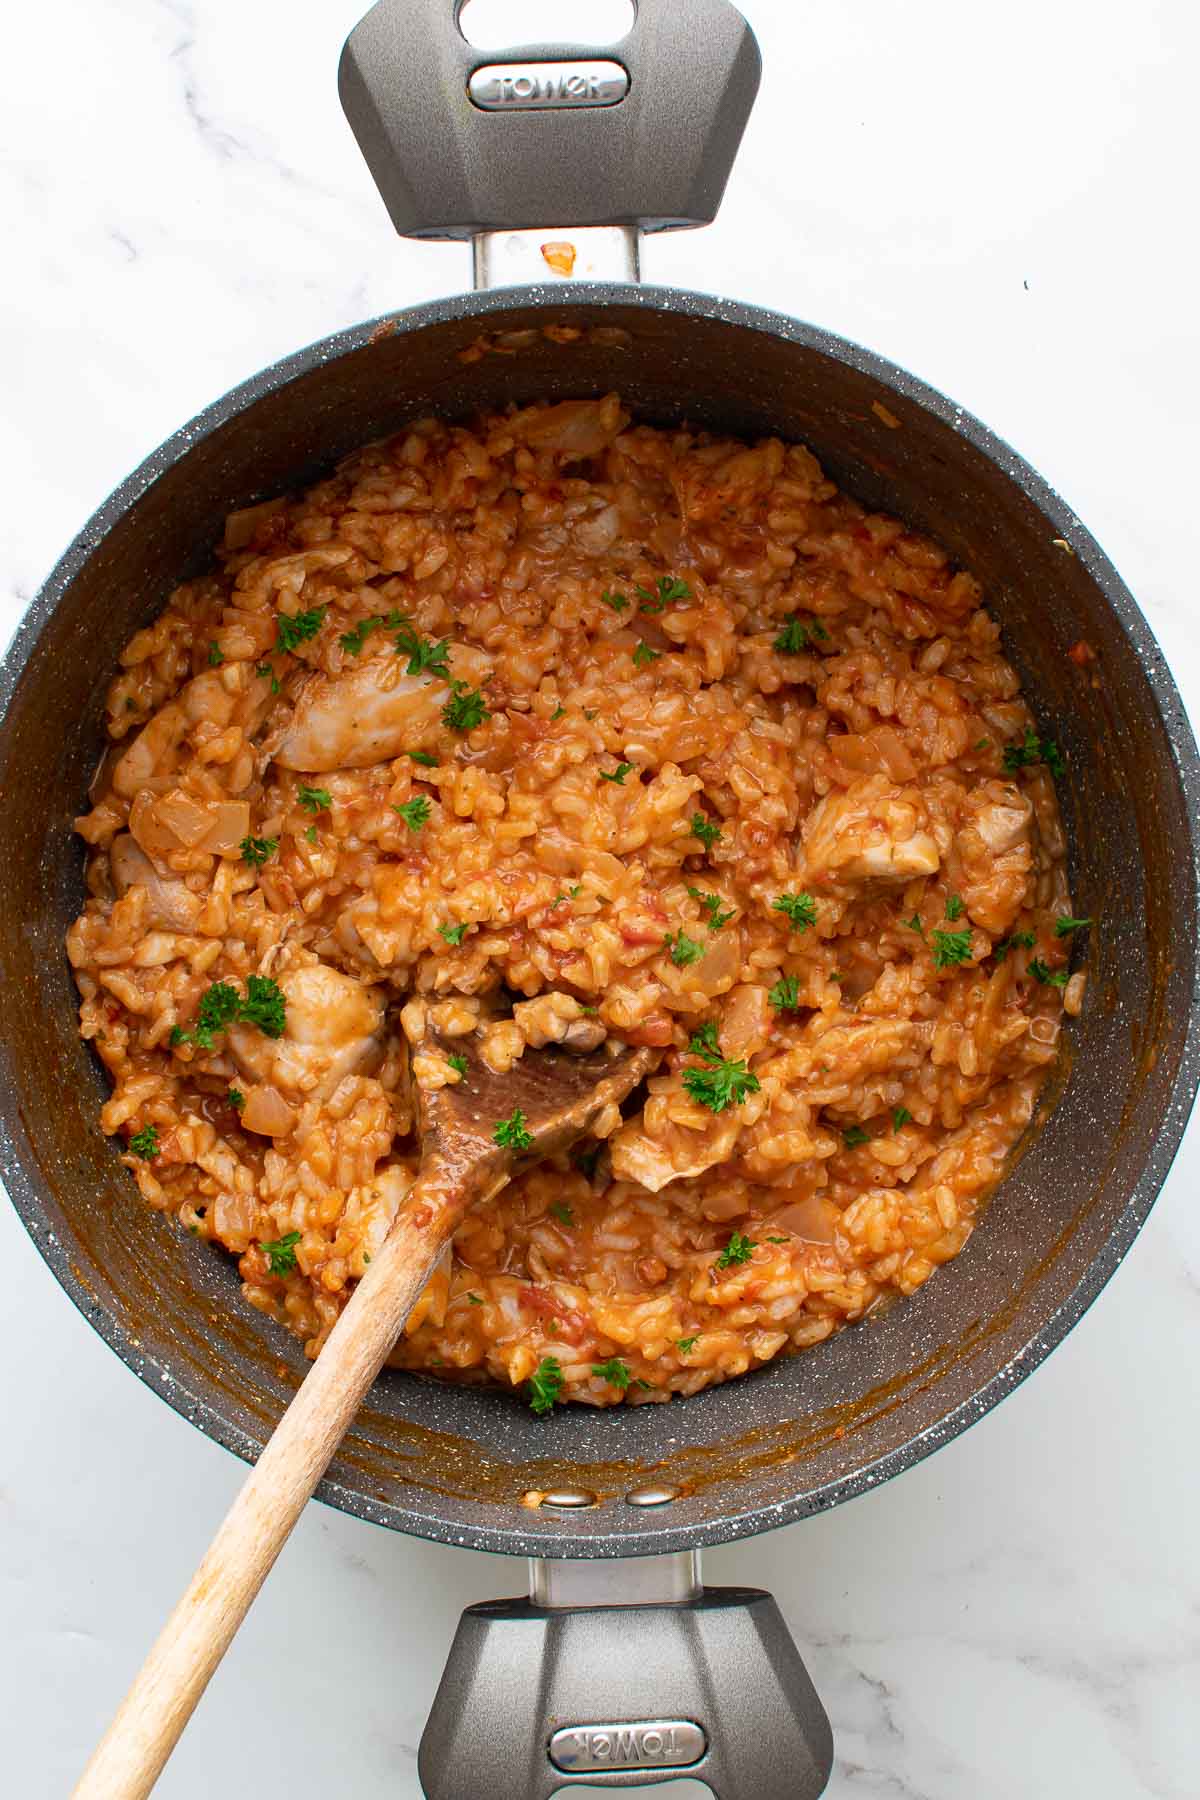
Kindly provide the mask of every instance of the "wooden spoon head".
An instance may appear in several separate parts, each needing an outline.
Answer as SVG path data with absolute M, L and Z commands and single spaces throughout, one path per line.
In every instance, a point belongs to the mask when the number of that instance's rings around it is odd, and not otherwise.
M 435 1160 L 459 1173 L 459 1179 L 468 1180 L 468 1170 L 477 1171 L 477 1187 L 494 1191 L 517 1170 L 567 1148 L 590 1129 L 606 1106 L 620 1103 L 661 1060 L 661 1050 L 607 1045 L 581 1055 L 557 1046 L 527 1050 L 507 1072 L 497 1074 L 486 1065 L 473 1039 L 444 1039 L 428 1024 L 425 1035 L 411 1046 L 424 1161 Z M 468 1057 L 466 1077 L 439 1087 L 421 1078 L 422 1061 L 427 1055 L 439 1062 L 451 1055 Z M 504 1121 L 508 1126 L 499 1143 L 495 1134 Z

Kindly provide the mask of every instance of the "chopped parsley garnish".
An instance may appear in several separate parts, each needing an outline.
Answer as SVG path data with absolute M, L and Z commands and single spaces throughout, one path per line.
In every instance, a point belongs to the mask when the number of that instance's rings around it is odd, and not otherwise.
M 260 677 L 270 679 L 270 690 L 272 695 L 278 695 L 280 691 L 280 684 L 275 674 L 273 666 L 269 661 L 256 664 L 255 673 Z
M 408 757 L 416 763 L 425 767 L 434 768 L 438 766 L 436 757 L 427 751 L 418 750 L 407 752 Z
M 322 788 L 314 787 L 301 783 L 298 789 L 297 797 L 300 805 L 304 810 L 312 814 L 331 809 L 332 799 L 330 792 Z
M 558 893 L 550 904 L 549 911 L 555 911 L 559 905 L 567 902 L 567 895 L 563 893 Z
M 792 615 L 785 623 L 783 628 L 774 641 L 774 648 L 784 654 L 796 654 L 807 647 L 809 638 L 808 630 L 797 616 Z
M 245 1094 L 239 1089 L 235 1087 L 228 1090 L 227 1101 L 234 1111 L 239 1113 L 245 1108 Z
M 977 752 L 981 752 L 989 747 L 991 743 L 991 738 L 986 736 L 977 741 L 974 747 Z
M 275 982 L 258 976 L 247 978 L 247 993 L 244 1000 L 231 984 L 222 981 L 211 984 L 200 1001 L 195 1029 L 189 1034 L 178 1027 L 172 1028 L 171 1043 L 191 1042 L 204 1051 L 212 1051 L 214 1035 L 236 1021 L 256 1025 L 267 1036 L 278 1039 L 284 1032 L 286 1020 L 285 998 Z
M 278 839 L 247 836 L 239 844 L 242 860 L 252 867 L 261 868 L 265 863 L 278 849 Z
M 457 732 L 465 734 L 489 720 L 492 716 L 487 708 L 481 691 L 471 688 L 464 682 L 455 680 L 452 684 L 452 695 L 442 708 L 442 718 L 447 727 Z
M 755 1241 L 735 1230 L 716 1261 L 716 1267 L 722 1269 L 748 1262 L 756 1245 Z
M 542 1415 L 551 1412 L 558 1397 L 564 1381 L 560 1361 L 554 1357 L 544 1357 L 530 1379 L 530 1405 L 535 1414 Z
M 323 623 L 327 609 L 324 605 L 292 615 L 277 613 L 277 649 L 290 652 L 294 651 L 298 645 L 311 639 L 318 633 Z
M 469 1066 L 467 1057 L 461 1051 L 447 1054 L 446 1060 L 450 1068 L 462 1078 L 467 1076 Z
M 277 1240 L 262 1243 L 261 1248 L 267 1255 L 270 1273 L 275 1276 L 284 1277 L 294 1272 L 297 1266 L 295 1247 L 300 1241 L 301 1233 L 297 1230 L 293 1230 Z
M 663 576 L 659 578 L 654 591 L 639 585 L 635 590 L 639 598 L 641 611 L 652 614 L 661 613 L 669 603 L 693 597 L 689 584 L 680 579 Z
M 706 850 L 711 849 L 712 845 L 721 838 L 722 834 L 720 828 L 712 823 L 701 812 L 695 812 L 690 820 L 691 834 L 702 842 Z
M 992 953 L 997 963 L 1003 963 L 1012 949 L 1019 948 L 1033 948 L 1035 941 L 1035 935 L 1031 930 L 1012 934 L 1009 938 L 999 941 L 994 945 Z
M 143 1160 L 152 1160 L 160 1154 L 157 1126 L 149 1124 L 129 1138 L 128 1147 L 131 1152 Z
M 893 1133 L 897 1132 L 906 1124 L 912 1121 L 912 1114 L 905 1106 L 897 1106 L 892 1113 Z
M 706 1068 L 686 1068 L 683 1073 L 683 1085 L 693 1100 L 714 1113 L 721 1113 L 733 1104 L 741 1104 L 748 1095 L 760 1091 L 759 1078 L 750 1071 L 744 1060 L 721 1060 Z
M 470 1304 L 477 1306 L 482 1306 L 483 1302 L 482 1297 L 472 1292 L 468 1292 L 467 1299 Z
M 660 659 L 662 652 L 654 650 L 643 641 L 639 641 L 632 654 L 632 659 L 635 667 L 640 668 L 647 667 L 654 661 Z
M 601 601 L 607 605 L 618 614 L 628 609 L 630 603 L 626 595 L 620 593 L 606 590 L 601 593 Z
M 213 1047 L 213 1035 L 238 1018 L 242 1002 L 237 990 L 228 983 L 216 982 L 209 987 L 200 1001 L 195 1029 L 190 1038 L 200 1049 L 210 1051 Z M 182 1032 L 180 1041 L 189 1041 L 189 1035 Z
M 664 936 L 664 946 L 669 950 L 672 963 L 680 968 L 692 965 L 704 956 L 704 947 L 702 943 L 687 936 L 681 928 L 677 933 Z
M 238 1015 L 240 1021 L 254 1025 L 270 1038 L 277 1039 L 283 1035 L 286 1022 L 286 1009 L 284 997 L 278 985 L 272 980 L 251 974 L 246 981 L 247 992 L 246 999 L 240 1003 Z
M 1003 754 L 1003 761 L 1006 771 L 1013 773 L 1022 767 L 1042 762 L 1049 768 L 1053 776 L 1058 777 L 1064 773 L 1065 767 L 1061 753 L 1054 740 L 1040 738 L 1031 727 L 1026 730 L 1022 743 L 1006 745 Z
M 1064 915 L 1057 918 L 1055 924 L 1055 934 L 1057 938 L 1064 938 L 1079 930 L 1090 926 L 1095 922 L 1090 918 L 1078 918 Z
M 676 1341 L 676 1346 L 679 1351 L 684 1354 L 690 1353 L 698 1341 L 698 1336 L 693 1335 Z
M 347 653 L 357 656 L 361 654 L 367 638 L 380 622 L 375 618 L 371 617 L 362 620 L 353 628 L 339 637 L 339 644 Z
M 427 823 L 431 814 L 431 805 L 428 799 L 423 796 L 419 796 L 403 804 L 396 804 L 391 808 L 405 821 L 411 832 L 417 832 Z
M 971 933 L 968 928 L 958 932 L 947 932 L 936 929 L 932 934 L 934 966 L 940 970 L 970 961 Z
M 777 983 L 769 991 L 768 998 L 771 1005 L 779 1011 L 796 1011 L 799 1006 L 799 982 L 796 976 L 781 976 Z
M 798 894 L 781 894 L 772 903 L 772 909 L 785 915 L 794 930 L 803 931 L 811 927 L 815 922 L 817 914 L 817 904 L 814 898 L 805 891 Z
M 622 1359 L 615 1357 L 601 1363 L 592 1365 L 592 1374 L 615 1386 L 623 1392 L 628 1388 L 632 1380 L 631 1371 Z
M 566 710 L 565 706 L 560 703 L 555 710 L 550 716 L 550 722 L 553 723 L 565 715 Z
M 911 919 L 906 920 L 902 922 L 904 927 L 913 931 L 923 938 L 926 936 L 924 923 L 919 913 L 914 913 Z
M 708 928 L 713 931 L 719 930 L 736 916 L 736 907 L 726 911 L 721 911 L 721 896 L 688 886 L 687 891 L 689 896 L 699 901 L 702 909 L 707 916 Z
M 222 666 L 225 658 L 217 642 L 213 640 L 208 647 L 207 659 L 209 666 L 214 667 Z
M 1028 964 L 1027 973 L 1041 984 L 1061 988 L 1067 986 L 1070 976 L 1068 969 L 1062 969 L 1052 972 L 1044 962 L 1034 957 Z
M 311 845 L 315 846 L 318 841 L 318 835 L 316 825 L 309 825 L 305 830 L 303 835 L 306 841 Z
M 438 927 L 439 933 L 447 943 L 455 947 L 460 946 L 469 928 L 469 921 L 452 925 L 447 924 Z
M 623 786 L 627 775 L 635 768 L 632 763 L 621 761 L 614 772 L 600 772 L 600 779 L 614 784 Z
M 1039 736 L 1031 728 L 1026 730 L 1022 743 L 1006 745 L 1003 752 L 1003 763 L 1006 770 L 1012 772 L 1028 764 L 1033 764 L 1041 760 L 1041 746 Z
M 948 897 L 945 904 L 945 916 L 947 920 L 953 922 L 958 920 L 966 909 L 962 898 L 955 894 Z
M 575 1224 L 575 1218 L 569 1205 L 563 1201 L 556 1201 L 549 1208 L 550 1214 L 565 1226 L 572 1228 Z
M 362 652 L 368 636 L 375 630 L 381 628 L 396 630 L 409 624 L 407 616 L 401 612 L 393 609 L 385 615 L 366 618 L 339 639 L 341 645 L 348 653 L 357 656 Z
M 692 1036 L 687 1046 L 688 1052 L 705 1060 L 718 1062 L 722 1060 L 722 1054 L 719 1047 L 717 1022 L 709 1019 Z
M 526 1117 L 519 1107 L 514 1109 L 510 1117 L 497 1123 L 492 1134 L 494 1142 L 500 1147 L 521 1150 L 527 1149 L 535 1142 L 532 1136 L 526 1129 Z
M 414 676 L 423 673 L 429 673 L 448 679 L 450 674 L 448 661 L 451 639 L 445 638 L 436 643 L 417 634 L 406 622 L 396 633 L 394 641 L 397 654 L 409 656 L 406 673 Z
M 853 1149 L 870 1141 L 870 1134 L 860 1126 L 853 1126 L 842 1133 L 844 1146 L 848 1149 Z

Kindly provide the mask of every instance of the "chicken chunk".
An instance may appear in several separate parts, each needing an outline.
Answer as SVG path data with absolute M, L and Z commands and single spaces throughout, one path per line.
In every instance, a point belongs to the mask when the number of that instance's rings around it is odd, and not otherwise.
M 277 978 L 286 1003 L 286 1027 L 282 1037 L 273 1040 L 249 1024 L 230 1025 L 228 1043 L 241 1072 L 250 1080 L 272 1086 L 284 1096 L 325 1099 L 347 1075 L 368 1073 L 382 1049 L 384 1003 L 378 991 L 325 964 L 315 963 L 295 968 Z
M 694 1177 L 728 1160 L 742 1132 L 758 1120 L 766 1100 L 757 1090 L 738 1105 L 712 1116 L 685 1091 L 685 1071 L 678 1070 L 650 1081 L 650 1096 L 641 1114 L 621 1125 L 610 1138 L 611 1165 L 615 1177 L 637 1183 L 655 1193 L 674 1181 Z
M 611 1164 L 615 1178 L 635 1182 L 655 1194 L 673 1181 L 694 1177 L 727 1160 L 733 1146 L 743 1128 L 743 1120 L 731 1111 L 700 1132 L 670 1121 L 651 1133 L 640 1116 L 625 1123 L 610 1139 Z
M 224 667 L 206 671 L 187 683 L 176 697 L 154 713 L 113 767 L 112 782 L 115 793 L 130 801 L 143 789 L 161 792 L 170 787 L 178 765 L 180 748 L 192 727 L 203 723 L 224 729 L 238 724 L 249 738 L 259 728 L 271 698 L 270 679 L 258 676 L 247 663 L 232 663 Z
M 343 768 L 367 768 L 433 742 L 440 727 L 440 714 L 452 691 L 444 678 L 406 674 L 406 662 L 390 650 L 347 668 L 335 678 L 314 671 L 300 685 L 293 714 L 267 748 L 280 767 L 310 773 L 327 773 Z M 448 653 L 452 679 L 478 686 L 492 670 L 488 656 L 470 646 L 455 645 Z
M 162 877 L 130 833 L 122 833 L 113 840 L 110 853 L 110 867 L 114 886 L 119 897 L 123 897 L 134 885 L 147 889 L 149 900 L 147 917 L 149 922 L 163 930 L 189 932 L 193 930 L 202 907 L 202 899 L 190 891 L 183 880 Z
M 956 843 L 962 867 L 960 893 L 970 918 L 995 937 L 1008 932 L 1025 902 L 1033 863 L 1032 838 L 1033 807 L 1029 798 L 1016 784 L 991 779 L 968 794 Z
M 851 783 L 843 792 L 832 792 L 814 807 L 805 829 L 806 874 L 811 881 L 859 882 L 868 880 L 901 883 L 936 872 L 941 862 L 938 847 L 928 827 L 928 815 L 919 787 L 901 787 L 882 775 L 871 775 Z

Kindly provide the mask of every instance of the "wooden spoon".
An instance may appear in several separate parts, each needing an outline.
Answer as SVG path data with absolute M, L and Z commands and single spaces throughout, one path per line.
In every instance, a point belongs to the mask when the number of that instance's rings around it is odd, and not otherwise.
M 412 1048 L 421 1136 L 421 1161 L 413 1189 L 229 1512 L 74 1790 L 75 1800 L 140 1800 L 150 1793 L 194 1709 L 400 1332 L 438 1257 L 469 1207 L 493 1196 L 520 1170 L 567 1147 L 591 1127 L 605 1107 L 623 1100 L 659 1060 L 661 1051 L 601 1048 L 581 1057 L 557 1048 L 530 1050 L 505 1075 L 496 1075 L 473 1055 L 466 1080 L 436 1089 L 420 1079 L 424 1059 L 466 1049 L 466 1039 L 443 1045 L 432 1033 Z M 520 1112 L 519 1124 L 496 1143 L 496 1126 Z

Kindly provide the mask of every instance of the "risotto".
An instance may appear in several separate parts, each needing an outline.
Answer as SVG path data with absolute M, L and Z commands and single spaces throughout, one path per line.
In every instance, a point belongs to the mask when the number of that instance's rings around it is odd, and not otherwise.
M 503 1071 L 531 1045 L 621 1042 L 660 1049 L 659 1069 L 569 1157 L 535 1168 L 464 1219 L 390 1360 L 442 1378 L 519 1385 L 532 1405 L 658 1401 L 700 1389 L 812 1344 L 921 1284 L 960 1250 L 1034 1109 L 1063 1021 L 1083 1000 L 1056 800 L 1057 746 L 1039 736 L 975 581 L 934 544 L 838 492 L 805 447 L 638 426 L 614 397 L 516 410 L 463 427 L 429 419 L 357 453 L 308 493 L 231 514 L 213 572 L 184 585 L 125 651 L 108 697 L 109 747 L 78 828 L 89 847 L 86 906 L 68 934 L 82 1026 L 114 1083 L 101 1115 L 146 1201 L 236 1256 L 246 1299 L 317 1352 L 411 1189 L 417 1162 L 410 1080 L 468 1081 L 474 1059 Z M 462 1048 L 426 1070 L 408 1068 L 405 1009 Z

